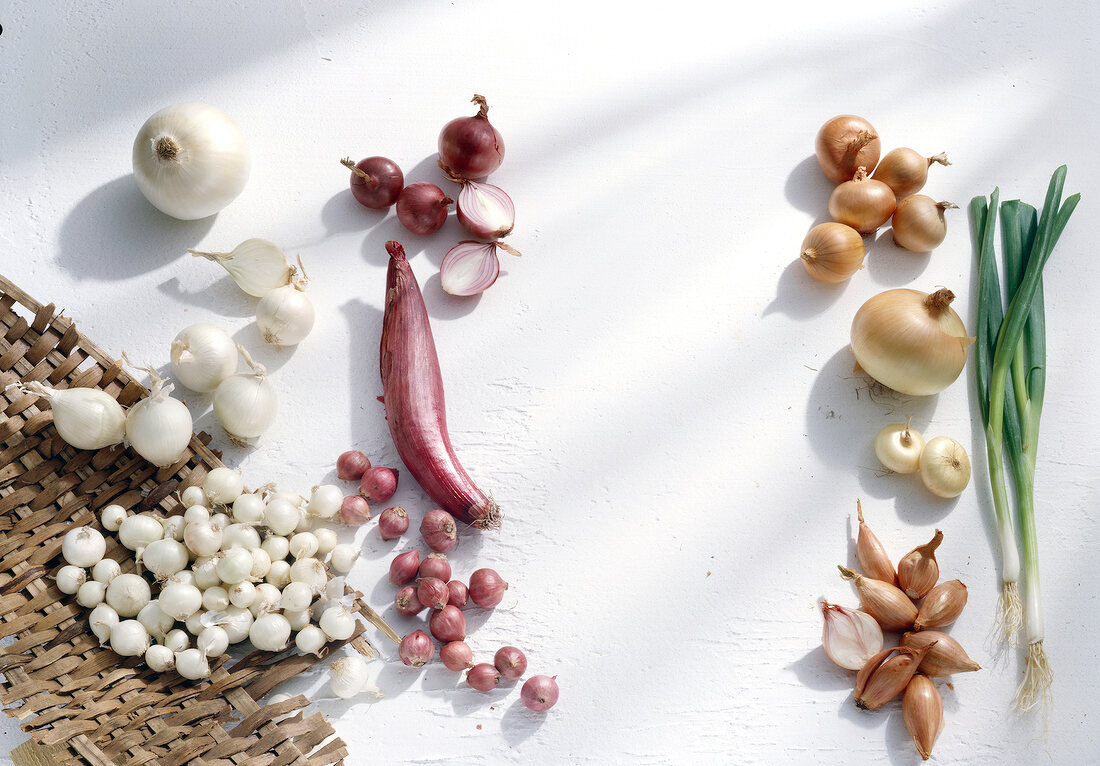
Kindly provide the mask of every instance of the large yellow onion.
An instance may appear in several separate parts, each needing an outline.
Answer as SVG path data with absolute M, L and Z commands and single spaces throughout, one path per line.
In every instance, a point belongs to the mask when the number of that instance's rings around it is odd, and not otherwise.
M 903 394 L 920 396 L 938 393 L 958 378 L 965 365 L 968 349 L 974 338 L 968 337 L 962 320 L 950 306 L 955 296 L 951 291 L 942 288 L 931 294 L 907 288 L 898 288 L 883 292 L 866 301 L 857 312 L 851 327 L 851 346 L 858 365 L 876 381 Z

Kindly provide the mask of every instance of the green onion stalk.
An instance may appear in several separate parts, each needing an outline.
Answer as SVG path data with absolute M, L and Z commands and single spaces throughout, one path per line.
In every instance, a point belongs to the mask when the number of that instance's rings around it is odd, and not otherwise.
M 1034 207 L 1013 199 L 999 204 L 999 190 L 995 188 L 988 201 L 983 197 L 973 198 L 970 208 L 978 260 L 978 332 L 975 370 L 978 396 L 985 431 L 990 482 L 1002 559 L 1002 591 L 995 630 L 999 644 L 1014 646 L 1022 628 L 1027 638 L 1028 648 L 1023 679 L 1013 700 L 1018 710 L 1027 711 L 1049 701 L 1053 677 L 1043 646 L 1044 632 L 1042 619 L 1034 493 L 1039 428 L 1046 385 L 1045 311 L 1041 273 L 1081 195 L 1075 194 L 1061 202 L 1066 169 L 1063 165 L 1052 175 L 1041 217 Z M 1001 222 L 1005 309 L 994 251 L 994 231 L 998 214 Z M 1005 475 L 1005 453 L 1015 488 L 1019 541 L 1013 523 Z M 1017 584 L 1022 569 L 1024 592 L 1021 600 Z

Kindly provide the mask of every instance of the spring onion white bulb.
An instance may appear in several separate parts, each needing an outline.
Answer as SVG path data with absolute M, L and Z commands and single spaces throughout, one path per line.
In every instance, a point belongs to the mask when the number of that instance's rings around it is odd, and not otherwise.
M 342 543 L 335 546 L 332 551 L 329 563 L 333 570 L 341 574 L 347 574 L 354 566 L 360 554 L 360 549 L 354 545 L 346 543 Z
M 170 350 L 171 368 L 174 376 L 188 389 L 206 393 L 214 391 L 221 382 L 237 370 L 237 355 L 236 344 L 224 329 L 208 323 L 196 323 L 182 330 L 172 341 Z
M 279 608 L 285 611 L 299 612 L 308 608 L 313 600 L 314 594 L 311 588 L 307 583 L 292 581 L 285 586 L 282 590 L 279 604 Z
M 285 585 L 291 581 L 290 576 L 291 565 L 284 560 L 278 560 L 272 562 L 265 577 L 265 582 L 281 590 Z
M 258 580 L 265 578 L 270 569 L 272 562 L 270 555 L 261 547 L 256 547 L 251 549 L 253 560 L 253 566 L 249 576 Z
M 185 620 L 195 614 L 202 607 L 202 593 L 197 586 L 169 579 L 162 589 L 159 596 L 160 608 L 167 614 L 177 620 Z
M 281 599 L 281 588 L 266 582 L 256 585 L 256 596 L 252 603 L 247 608 L 254 617 L 278 609 Z
M 144 550 L 142 554 L 142 563 L 146 568 L 160 579 L 164 579 L 181 571 L 188 565 L 189 557 L 188 550 L 182 543 L 170 538 L 152 541 Z
M 962 320 L 950 306 L 955 296 L 950 290 L 942 289 L 930 294 L 906 288 L 897 288 L 880 293 L 863 304 L 854 318 L 851 330 L 851 346 L 858 364 L 865 372 L 880 383 L 901 393 L 916 396 L 930 395 L 943 390 L 959 376 L 966 362 L 967 351 L 974 338 L 967 336 Z
M 301 508 L 282 498 L 272 498 L 266 505 L 263 518 L 263 524 L 276 535 L 285 536 L 292 535 L 303 515 Z M 287 550 L 289 554 L 289 541 Z
M 291 283 L 271 290 L 262 297 L 257 306 L 256 317 L 257 325 L 266 342 L 279 346 L 290 346 L 297 345 L 309 335 L 315 323 L 315 310 L 311 301 L 305 292 L 305 287 L 308 281 L 303 270 L 291 277 Z
M 248 372 L 237 373 L 225 379 L 214 392 L 213 409 L 216 417 L 234 443 L 246 445 L 263 434 L 273 423 L 277 412 L 278 400 L 274 386 L 268 378 L 264 366 L 254 362 L 244 349 L 238 345 L 238 350 L 250 368 Z
M 289 541 L 286 537 L 274 534 L 265 538 L 261 544 L 261 548 L 268 554 L 272 561 L 284 560 L 289 554 Z
M 289 537 L 290 554 L 294 559 L 309 558 L 314 557 L 318 550 L 319 544 L 315 535 L 311 532 L 299 532 Z
M 322 593 L 328 582 L 328 573 L 323 563 L 315 558 L 304 558 L 296 560 L 290 567 L 289 574 L 291 582 L 301 582 L 307 584 L 315 595 Z
M 36 381 L 12 384 L 7 388 L 15 388 L 25 393 L 31 393 L 47 399 L 50 403 L 53 414 L 53 421 L 58 433 L 65 442 L 79 449 L 99 449 L 121 443 L 125 437 L 125 412 L 114 398 L 100 389 L 82 387 L 67 389 L 54 389 Z
M 300 611 L 282 611 L 283 614 L 291 625 L 292 631 L 299 631 L 311 623 L 312 613 L 312 609 L 308 608 Z
M 162 523 L 164 539 L 172 540 L 179 542 L 183 542 L 184 531 L 186 522 L 183 516 L 177 515 L 164 518 Z
M 226 631 L 221 627 L 214 625 L 205 628 L 197 637 L 196 645 L 200 651 L 204 653 L 207 657 L 219 656 L 227 651 L 229 643 L 228 636 Z
M 181 494 L 181 502 L 185 509 L 195 506 L 203 506 L 207 500 L 201 486 L 195 485 L 186 487 Z
M 284 650 L 290 638 L 291 630 L 289 622 L 283 615 L 273 612 L 260 615 L 253 623 L 249 631 L 249 639 L 258 650 L 275 652 Z
M 934 494 L 943 498 L 954 498 L 961 494 L 968 484 L 971 474 L 971 465 L 967 452 L 959 442 L 949 437 L 940 436 L 929 440 L 925 445 L 920 458 L 920 475 L 926 487 Z
M 202 609 L 209 611 L 224 611 L 230 604 L 229 591 L 221 586 L 212 586 L 202 591 Z
M 302 654 L 312 654 L 318 657 L 324 657 L 324 649 L 328 639 L 324 632 L 318 627 L 314 625 L 306 625 L 298 631 L 295 637 L 295 646 Z
M 106 551 L 106 542 L 102 534 L 96 529 L 85 526 L 71 528 L 65 535 L 62 542 L 62 556 L 67 563 L 74 566 L 84 568 L 92 567 L 102 559 Z
M 203 557 L 212 556 L 221 550 L 223 539 L 223 530 L 210 520 L 196 520 L 188 523 L 184 530 L 184 542 L 189 550 L 197 556 Z
M 242 494 L 244 487 L 243 479 L 240 471 L 234 470 L 222 465 L 211 470 L 203 479 L 202 486 L 205 495 L 211 502 L 223 505 L 231 505 Z
M 152 637 L 161 638 L 172 630 L 175 624 L 175 620 L 160 609 L 159 599 L 154 599 L 146 604 L 138 613 L 136 618 L 147 630 Z
M 258 523 L 262 521 L 265 507 L 264 500 L 259 495 L 252 493 L 246 493 L 240 495 L 232 504 L 232 519 L 238 523 Z
M 356 624 L 356 620 L 348 609 L 343 605 L 337 605 L 326 608 L 321 615 L 318 624 L 321 630 L 332 640 L 345 640 L 350 638 L 354 632 Z
M 128 550 L 137 551 L 145 548 L 152 542 L 163 538 L 164 530 L 160 521 L 152 516 L 145 514 L 139 514 L 125 518 L 118 531 L 118 539 Z
M 338 658 L 331 663 L 330 668 L 329 685 L 335 695 L 341 698 L 349 699 L 354 697 L 369 687 L 369 669 L 367 663 L 360 657 L 353 655 Z
M 311 496 L 305 511 L 310 515 L 325 520 L 334 520 L 339 516 L 344 498 L 344 491 L 336 485 L 327 484 L 314 487 L 311 492 Z
M 179 461 L 191 440 L 193 431 L 193 420 L 186 405 L 169 395 L 174 387 L 171 383 L 166 383 L 154 368 L 146 367 L 151 380 L 150 395 L 133 404 L 127 413 L 125 427 L 127 440 L 136 453 L 153 464 L 162 467 L 170 466 Z
M 287 259 L 284 252 L 273 242 L 259 238 L 252 238 L 242 242 L 230 252 L 206 252 L 189 250 L 192 255 L 205 258 L 221 265 L 230 275 L 242 290 L 255 297 L 261 298 L 272 290 L 290 284 L 293 272 L 293 268 Z
M 115 504 L 110 504 L 102 509 L 100 518 L 103 529 L 110 532 L 117 532 L 122 522 L 128 516 L 125 510 L 121 505 Z
M 190 645 L 190 637 L 185 630 L 176 628 L 171 630 L 165 634 L 163 641 L 163 645 L 177 653 L 186 650 Z
M 121 617 L 130 618 L 134 617 L 151 601 L 151 590 L 148 582 L 142 576 L 126 573 L 114 577 L 107 586 L 105 593 L 105 600 L 107 604 L 115 609 Z
M 175 659 L 176 671 L 184 678 L 191 680 L 199 680 L 210 676 L 210 669 L 207 657 L 203 652 L 196 648 L 190 648 L 176 654 Z
M 88 621 L 89 627 L 92 632 L 99 640 L 101 644 L 105 644 L 109 641 L 112 628 L 119 623 L 120 618 L 116 610 L 106 604 L 100 604 L 91 610 L 88 617 Z
M 117 654 L 124 657 L 143 656 L 150 645 L 150 637 L 145 627 L 138 620 L 128 619 L 123 620 L 112 626 L 109 640 L 111 649 Z
M 87 580 L 87 575 L 84 569 L 71 565 L 65 565 L 60 568 L 55 577 L 55 581 L 58 588 L 61 592 L 67 595 L 75 595 L 79 589 Z
M 121 566 L 116 560 L 105 558 L 95 564 L 91 569 L 92 579 L 108 584 L 121 573 Z
M 314 531 L 314 535 L 318 543 L 318 547 L 316 553 L 317 556 L 322 557 L 327 556 L 335 547 L 338 543 L 338 537 L 335 531 L 325 526 Z
M 250 524 L 233 523 L 228 525 L 224 530 L 221 549 L 226 550 L 235 547 L 245 548 L 251 550 L 260 546 L 261 542 L 259 532 Z
M 173 651 L 165 645 L 155 644 L 149 647 L 146 651 L 144 659 L 149 668 L 155 672 L 166 672 L 175 668 L 175 656 Z
M 902 474 L 913 474 L 919 469 L 920 455 L 924 445 L 923 436 L 906 422 L 905 424 L 891 424 L 882 428 L 876 436 L 874 446 L 876 455 L 886 469 Z

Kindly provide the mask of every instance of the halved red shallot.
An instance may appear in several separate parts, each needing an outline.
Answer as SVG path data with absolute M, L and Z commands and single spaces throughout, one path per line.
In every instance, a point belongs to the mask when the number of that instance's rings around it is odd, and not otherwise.
M 519 251 L 503 243 L 494 241 L 487 243 L 470 240 L 465 240 L 449 250 L 444 257 L 440 270 L 441 285 L 447 293 L 458 296 L 472 296 L 482 292 L 494 284 L 499 275 L 499 263 L 497 248 L 516 256 L 522 255 Z
M 507 235 L 513 230 L 515 221 L 515 211 L 514 204 L 509 195 L 501 188 L 491 184 L 469 180 L 460 177 L 448 176 L 451 181 L 462 184 L 456 202 L 457 219 L 469 233 L 481 239 L 495 240 Z
M 498 505 L 476 486 L 455 455 L 447 429 L 442 376 L 423 296 L 401 243 L 390 241 L 385 245 L 390 258 L 387 274 L 385 305 L 380 353 L 380 368 L 387 422 L 399 455 L 413 477 L 438 505 L 463 521 L 481 530 L 500 527 L 501 515 Z

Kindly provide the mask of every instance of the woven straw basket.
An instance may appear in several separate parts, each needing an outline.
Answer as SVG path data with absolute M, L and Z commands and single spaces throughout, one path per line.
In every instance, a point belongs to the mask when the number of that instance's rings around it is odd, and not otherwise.
M 62 441 L 52 426 L 52 414 L 45 401 L 14 389 L 0 397 L 0 622 L 0 696 L 0 702 L 32 738 L 11 754 L 19 764 L 127 764 L 238 766 L 322 765 L 343 763 L 348 751 L 323 715 L 295 716 L 275 723 L 272 719 L 310 704 L 305 696 L 262 707 L 255 702 L 284 681 L 319 662 L 317 657 L 256 651 L 234 662 L 226 655 L 211 661 L 212 677 L 202 682 L 188 682 L 174 672 L 155 674 L 138 658 L 123 658 L 99 644 L 87 625 L 86 610 L 56 588 L 52 576 L 63 563 L 60 554 L 63 535 L 76 524 L 99 526 L 98 511 L 112 502 L 137 511 L 179 513 L 178 491 L 201 482 L 208 470 L 221 465 L 218 455 L 207 447 L 209 434 L 196 434 L 178 464 L 159 469 L 121 445 L 96 451 L 77 450 Z M 41 305 L 0 275 L 0 393 L 12 382 L 40 381 L 54 388 L 82 386 L 104 389 L 126 407 L 149 393 L 50 305 Z M 399 637 L 361 599 L 361 594 L 346 587 L 358 613 L 395 642 Z M 368 657 L 373 651 L 359 629 L 349 641 L 330 643 L 329 651 L 348 643 Z M 107 556 L 124 562 L 131 556 L 109 534 Z

